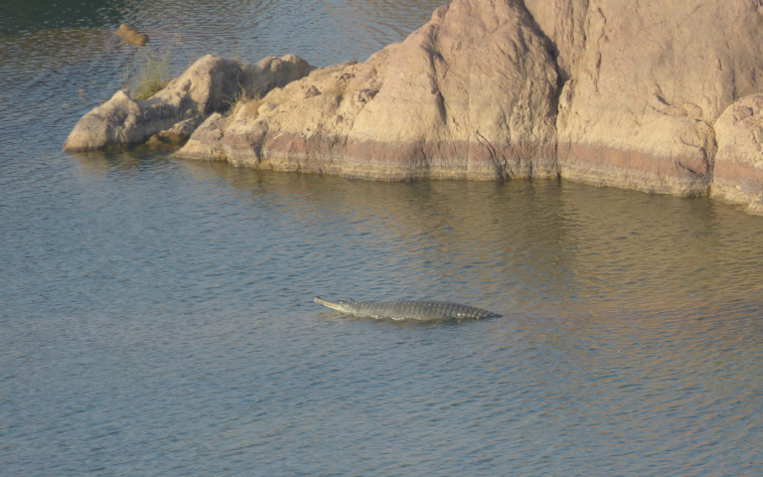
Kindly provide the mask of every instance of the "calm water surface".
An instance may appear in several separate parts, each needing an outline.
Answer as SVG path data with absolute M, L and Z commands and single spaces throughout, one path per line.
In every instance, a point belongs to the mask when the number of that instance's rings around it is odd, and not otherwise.
M 59 147 L 79 116 L 114 93 L 148 53 L 169 54 L 171 66 L 179 69 L 207 51 L 252 62 L 271 54 L 297 53 L 317 66 L 366 57 L 389 42 L 398 41 L 427 20 L 439 1 L 228 1 L 94 2 L 0 2 L 0 308 L 0 474 L 34 476 L 127 475 L 568 475 L 757 476 L 763 472 L 763 221 L 722 204 L 549 181 L 374 183 L 325 176 L 259 172 L 217 164 L 173 160 L 167 152 L 141 148 L 125 152 L 67 155 Z M 310 302 L 316 294 L 361 299 L 429 298 L 457 300 L 502 313 L 504 317 L 465 325 L 415 325 L 351 319 Z M 153 38 L 147 50 L 120 44 L 111 33 L 120 22 L 133 23 Z

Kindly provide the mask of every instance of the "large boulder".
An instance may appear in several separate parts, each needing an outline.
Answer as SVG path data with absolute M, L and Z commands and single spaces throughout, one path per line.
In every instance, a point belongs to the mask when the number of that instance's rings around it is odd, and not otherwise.
M 748 95 L 732 105 L 716 120 L 715 127 L 718 149 L 715 160 L 714 177 L 712 196 L 729 202 L 747 205 L 747 212 L 763 216 L 763 94 Z
M 269 169 L 326 172 L 356 177 L 391 180 L 425 178 L 492 179 L 514 177 L 557 177 L 554 136 L 558 79 L 551 46 L 521 1 L 455 0 L 435 11 L 431 20 L 401 43 L 389 46 L 363 63 L 347 63 L 314 71 L 308 77 L 237 106 L 232 114 L 212 116 L 196 131 L 187 145 L 176 154 L 181 157 L 216 158 Z
M 634 0 L 527 0 L 528 8 L 555 44 L 563 77 L 568 77 L 560 98 L 558 121 L 558 155 L 562 177 L 576 181 L 686 196 L 707 195 L 713 174 L 713 161 L 716 146 L 713 122 L 735 99 L 762 89 L 760 67 L 763 62 L 763 8 L 758 0 L 732 0 L 710 3 L 700 0 L 643 2 Z
M 305 75 L 312 69 L 308 63 L 292 54 L 279 58 L 269 57 L 254 65 L 243 65 L 236 61 L 223 59 L 208 55 L 199 59 L 181 75 L 170 81 L 165 88 L 145 100 L 131 98 L 127 91 L 120 90 L 108 101 L 92 110 L 80 119 L 63 145 L 64 151 L 81 151 L 101 149 L 111 146 L 125 146 L 143 143 L 155 134 L 174 129 L 187 130 L 190 125 L 195 125 L 213 113 L 227 110 L 241 95 L 256 95 L 265 94 L 274 87 L 282 86 Z

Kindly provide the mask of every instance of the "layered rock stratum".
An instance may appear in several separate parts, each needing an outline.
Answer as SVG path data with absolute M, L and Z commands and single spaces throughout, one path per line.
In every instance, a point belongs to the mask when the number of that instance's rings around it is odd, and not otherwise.
M 177 157 L 226 160 L 235 164 L 276 170 L 331 173 L 360 178 L 394 180 L 436 178 L 480 180 L 559 177 L 579 182 L 685 196 L 710 196 L 748 206 L 748 212 L 763 214 L 763 4 L 758 0 L 728 0 L 720 3 L 697 0 L 454 0 L 434 12 L 431 20 L 400 43 L 391 45 L 361 63 L 351 62 L 313 70 L 306 66 L 263 89 L 241 80 L 246 66 L 231 66 L 229 77 L 246 86 L 224 96 L 231 107 L 208 108 L 194 98 L 191 109 L 164 90 L 137 108 L 117 92 L 112 110 L 95 114 L 82 127 L 81 141 L 67 140 L 67 149 L 98 148 L 104 144 L 135 143 L 192 118 L 195 130 Z M 157 103 L 180 104 L 144 133 L 132 135 L 118 123 L 139 125 Z M 117 117 L 111 132 L 102 132 L 98 117 Z M 100 140 L 88 139 L 88 130 L 97 132 Z

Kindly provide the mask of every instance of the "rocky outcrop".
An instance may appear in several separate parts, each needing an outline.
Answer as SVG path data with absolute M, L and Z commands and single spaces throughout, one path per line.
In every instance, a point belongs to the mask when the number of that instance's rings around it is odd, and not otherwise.
M 124 90 L 118 91 L 110 100 L 83 116 L 68 137 L 63 146 L 64 151 L 85 151 L 105 148 L 111 146 L 126 146 L 145 142 L 154 135 L 166 131 L 171 136 L 175 130 L 191 134 L 188 128 L 199 124 L 201 120 L 216 112 L 227 110 L 243 94 L 264 94 L 275 87 L 284 85 L 307 74 L 312 69 L 305 61 L 293 55 L 289 55 L 279 58 L 269 57 L 254 65 L 243 65 L 236 61 L 222 59 L 208 55 L 199 59 L 184 73 L 171 81 L 166 87 L 147 100 L 134 99 Z
M 558 121 L 558 157 L 561 176 L 574 181 L 686 196 L 707 195 L 712 179 L 716 144 L 713 123 L 730 104 L 743 95 L 762 90 L 763 25 L 760 2 L 751 0 L 731 0 L 723 2 L 708 2 L 700 0 L 646 2 L 613 0 L 527 0 L 527 5 L 543 29 L 555 43 L 560 67 L 568 79 L 560 96 Z
M 718 150 L 715 158 L 714 179 L 712 190 L 712 196 L 729 202 L 747 205 L 747 212 L 763 216 L 763 94 L 755 94 L 743 98 L 732 105 L 716 120 L 715 127 Z
M 269 59 L 271 65 L 221 67 L 217 85 L 229 84 L 209 97 L 225 97 L 223 101 L 185 100 L 175 86 L 142 103 L 122 93 L 84 117 L 64 147 L 76 150 L 143 141 L 162 130 L 153 143 L 168 142 L 194 131 L 186 145 L 176 153 L 178 157 L 227 160 L 235 164 L 276 170 L 332 173 L 361 178 L 395 180 L 441 178 L 484 180 L 529 177 L 559 177 L 578 182 L 684 196 L 711 196 L 748 206 L 750 213 L 763 213 L 762 139 L 761 98 L 763 91 L 763 9 L 759 0 L 729 0 L 724 2 L 609 0 L 454 0 L 434 12 L 431 20 L 401 43 L 388 46 L 362 63 L 350 62 L 308 72 L 309 67 L 295 65 L 284 82 L 276 59 Z M 233 108 L 218 106 L 237 97 Z
M 191 158 L 217 158 L 268 169 L 324 172 L 364 178 L 396 180 L 426 178 L 489 179 L 557 176 L 554 136 L 558 79 L 550 45 L 520 1 L 488 2 L 477 0 L 457 0 L 435 11 L 431 20 L 402 43 L 389 46 L 363 63 L 347 63 L 314 71 L 309 76 L 255 100 L 242 103 L 231 114 L 211 116 L 176 155 Z

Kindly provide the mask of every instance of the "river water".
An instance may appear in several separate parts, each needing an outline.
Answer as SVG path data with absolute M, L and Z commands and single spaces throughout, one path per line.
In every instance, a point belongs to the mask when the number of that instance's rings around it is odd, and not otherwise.
M 359 59 L 408 34 L 427 20 L 439 1 L 112 1 L 29 1 L 0 3 L 0 474 L 12 476 L 155 475 L 337 475 L 558 475 L 763 476 L 763 218 L 747 216 L 733 207 L 702 199 L 684 199 L 550 181 L 373 183 L 326 176 L 252 171 L 222 164 L 175 160 L 165 151 L 140 147 L 130 151 L 73 155 L 59 152 L 63 140 L 81 115 L 111 95 L 149 55 L 162 56 L 177 71 L 207 52 L 252 62 L 268 55 L 296 53 L 316 65 Z M 501 318 L 459 325 L 420 325 L 352 319 L 311 302 L 317 294 L 368 300 L 414 298 L 457 300 L 504 314 Z M 153 39 L 145 50 L 119 43 L 111 33 L 122 21 L 136 25 Z

